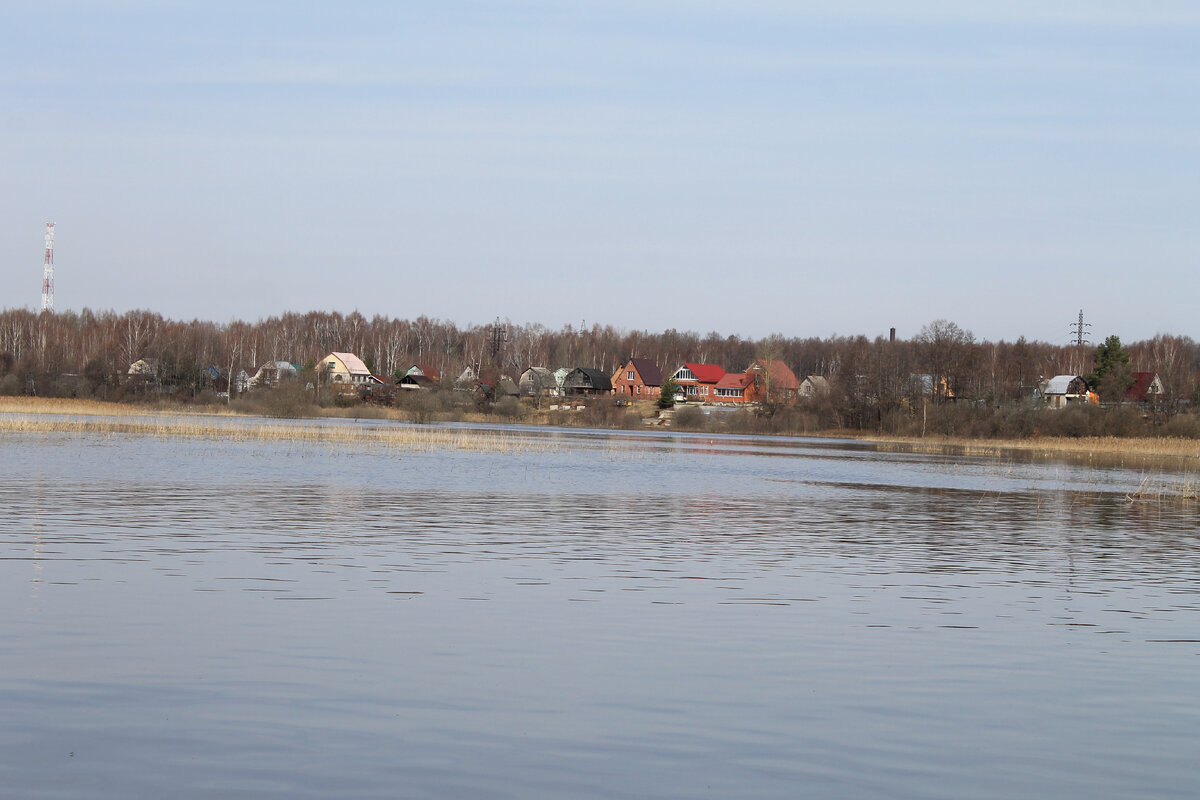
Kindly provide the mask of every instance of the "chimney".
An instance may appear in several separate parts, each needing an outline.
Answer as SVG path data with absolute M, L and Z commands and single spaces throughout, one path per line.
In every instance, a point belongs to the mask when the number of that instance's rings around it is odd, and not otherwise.
M 889 341 L 894 343 L 896 338 L 896 331 L 895 327 L 890 327 L 890 337 Z

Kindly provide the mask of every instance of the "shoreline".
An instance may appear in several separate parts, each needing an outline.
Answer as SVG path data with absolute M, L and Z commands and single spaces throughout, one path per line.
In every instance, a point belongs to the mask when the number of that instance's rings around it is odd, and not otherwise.
M 1200 469 L 1200 440 L 1160 437 L 1040 437 L 1025 439 L 981 439 L 943 436 L 907 437 L 843 429 L 797 434 L 753 434 L 771 436 L 850 440 L 873 445 L 886 452 L 936 453 L 998 457 L 1022 454 L 1044 457 L 1064 456 L 1094 458 L 1110 461 L 1115 457 L 1149 460 L 1164 459 Z M 56 416 L 161 418 L 167 416 L 224 419 L 261 418 L 273 432 L 271 438 L 280 438 L 292 419 L 220 407 L 156 406 L 135 405 L 92 400 L 7 396 L 0 398 L 0 414 Z M 353 409 L 327 409 L 332 412 L 294 418 L 318 421 L 326 419 L 374 419 L 412 422 L 409 416 L 400 411 L 367 406 Z M 529 420 L 498 419 L 490 415 L 465 413 L 455 422 L 524 425 L 551 425 L 544 412 Z M 173 426 L 129 424 L 126 429 L 152 428 L 166 432 Z M 34 430 L 37 426 L 27 424 L 0 426 L 0 430 Z M 73 426 L 47 424 L 44 429 L 66 430 Z M 655 428 L 654 430 L 689 432 L 681 428 Z

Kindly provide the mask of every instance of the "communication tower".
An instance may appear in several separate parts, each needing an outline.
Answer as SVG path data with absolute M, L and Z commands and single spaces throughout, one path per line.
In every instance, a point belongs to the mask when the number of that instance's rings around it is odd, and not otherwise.
M 55 222 L 46 222 L 44 272 L 42 292 L 42 311 L 52 311 L 54 300 L 54 272 L 53 245 L 55 229 Z

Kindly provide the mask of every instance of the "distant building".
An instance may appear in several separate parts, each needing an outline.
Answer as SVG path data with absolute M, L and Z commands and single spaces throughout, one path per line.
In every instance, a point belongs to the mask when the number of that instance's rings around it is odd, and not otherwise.
M 397 384 L 404 389 L 429 389 L 436 388 L 440 381 L 440 372 L 430 365 L 418 364 L 410 367 Z
M 663 379 L 661 371 L 656 363 L 649 359 L 643 358 L 630 358 L 625 365 L 618 369 L 610 379 L 614 392 L 618 395 L 624 395 L 634 397 L 656 398 L 660 395 Z
M 716 396 L 716 385 L 726 373 L 724 369 L 717 365 L 686 362 L 672 374 L 672 379 L 676 384 L 676 401 L 711 402 Z
M 1040 389 L 1040 393 L 1047 407 L 1054 409 L 1062 408 L 1071 403 L 1098 403 L 1098 398 L 1096 394 L 1090 391 L 1085 379 L 1080 376 L 1063 374 L 1055 376 L 1043 382 Z
M 792 370 L 780 360 L 757 359 L 746 369 L 746 374 L 753 376 L 753 388 L 750 398 L 753 402 L 784 404 L 792 404 L 798 400 L 800 384 Z
M 817 375 L 809 375 L 799 384 L 798 393 L 801 398 L 808 400 L 829 394 L 830 389 L 829 382 L 825 377 Z
M 270 361 L 259 367 L 250 381 L 252 387 L 271 387 L 279 384 L 281 380 L 297 378 L 299 370 L 297 366 L 286 361 Z
M 560 394 L 559 385 L 552 371 L 544 367 L 529 367 L 519 376 L 519 390 L 521 395 L 527 397 L 556 397 Z
M 1125 397 L 1125 402 L 1152 403 L 1161 399 L 1164 394 L 1164 387 L 1158 375 L 1152 372 L 1133 372 L 1134 382 L 1126 392 Z
M 332 352 L 319 362 L 318 370 L 322 375 L 322 381 L 338 392 L 349 393 L 357 392 L 358 387 L 381 383 L 379 379 L 372 374 L 363 361 L 353 354 L 341 352 Z
M 564 393 L 568 396 L 610 394 L 612 391 L 612 385 L 609 376 L 597 369 L 578 367 L 567 374 L 563 382 Z

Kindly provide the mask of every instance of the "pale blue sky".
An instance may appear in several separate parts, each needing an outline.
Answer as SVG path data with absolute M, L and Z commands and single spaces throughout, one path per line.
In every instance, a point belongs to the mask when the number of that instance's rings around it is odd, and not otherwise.
M 785 2 L 368 2 L 351 4 L 132 1 L 0 3 L 0 307 L 38 307 L 43 224 L 56 221 L 57 309 L 154 309 L 174 318 L 249 319 L 312 309 L 486 322 L 497 316 L 549 325 L 591 323 L 744 335 L 915 334 L 926 322 L 945 317 L 985 339 L 1031 338 L 1064 343 L 1081 307 L 1097 339 L 1114 332 L 1129 342 L 1163 332 L 1199 337 L 1200 7 L 1192 2 L 1131 3 Z

